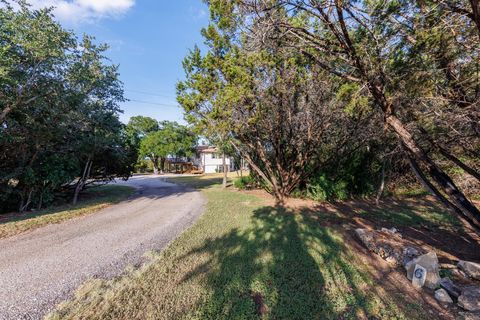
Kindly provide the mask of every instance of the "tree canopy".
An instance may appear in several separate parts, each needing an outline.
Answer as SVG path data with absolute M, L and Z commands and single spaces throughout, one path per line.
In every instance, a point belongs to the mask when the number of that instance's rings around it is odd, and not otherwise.
M 74 189 L 74 202 L 88 181 L 102 180 L 107 181 L 117 176 L 128 176 L 133 166 L 132 151 L 127 143 L 124 127 L 117 117 L 121 111 L 118 104 L 124 100 L 122 84 L 119 79 L 118 67 L 109 63 L 104 55 L 107 45 L 97 45 L 92 37 L 86 36 L 80 39 L 73 33 L 64 29 L 54 19 L 50 9 L 34 10 L 23 2 L 18 2 L 19 9 L 13 9 L 7 2 L 0 9 L 0 203 L 0 212 L 17 208 L 22 211 L 35 206 L 39 208 L 51 202 L 60 191 Z
M 188 128 L 175 122 L 165 121 L 157 122 L 150 118 L 140 117 L 133 117 L 127 127 L 133 125 L 137 125 L 140 119 L 142 124 L 146 124 L 149 131 L 141 138 L 139 145 L 139 156 L 142 158 L 147 158 L 152 162 L 155 175 L 162 171 L 163 173 L 165 161 L 168 157 L 176 158 L 190 156 L 193 154 L 197 139 L 196 135 Z M 156 125 L 152 125 L 155 121 Z M 155 130 L 150 130 L 155 128 Z
M 207 48 L 206 54 L 195 47 L 184 61 L 186 80 L 178 84 L 179 101 L 190 121 L 225 131 L 249 161 L 256 174 L 267 182 L 267 188 L 280 199 L 299 186 L 307 185 L 328 170 L 332 180 L 340 179 L 352 185 L 361 171 L 352 167 L 346 172 L 349 162 L 361 164 L 367 159 L 378 174 L 388 157 L 393 171 L 405 168 L 399 159 L 410 166 L 416 177 L 451 210 L 480 227 L 480 213 L 448 171 L 456 167 L 480 181 L 478 171 L 480 107 L 480 89 L 479 58 L 480 54 L 479 1 L 318 1 L 302 0 L 288 1 L 208 0 L 211 16 L 210 25 L 202 30 Z

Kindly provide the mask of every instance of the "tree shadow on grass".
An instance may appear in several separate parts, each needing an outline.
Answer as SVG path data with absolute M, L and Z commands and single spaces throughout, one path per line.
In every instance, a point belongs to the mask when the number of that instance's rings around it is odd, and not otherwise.
M 280 207 L 263 207 L 254 211 L 251 225 L 243 229 L 235 229 L 221 237 L 210 239 L 203 247 L 197 248 L 186 255 L 207 253 L 211 258 L 205 263 L 199 266 L 185 277 L 184 281 L 203 275 L 210 294 L 207 298 L 200 302 L 193 317 L 203 319 L 242 319 L 261 318 L 284 319 L 335 319 L 416 318 L 427 318 L 418 309 L 413 311 L 408 303 L 370 289 L 374 284 L 370 276 L 358 263 L 353 255 L 343 244 L 341 236 L 331 229 L 323 226 L 309 215 L 301 215 Z
M 477 248 L 480 244 L 480 237 L 472 229 L 465 226 L 451 213 L 447 211 L 434 200 L 428 197 L 394 199 L 392 198 L 384 199 L 378 207 L 373 200 L 360 200 L 332 203 L 318 203 L 314 205 L 297 207 L 304 214 L 308 214 L 323 224 L 335 227 L 348 225 L 350 229 L 359 228 L 379 229 L 383 227 L 389 228 L 394 227 L 400 231 L 404 238 L 410 240 L 414 245 L 422 247 L 426 250 L 435 250 L 439 254 L 440 262 L 454 264 L 459 260 L 480 261 L 480 252 Z

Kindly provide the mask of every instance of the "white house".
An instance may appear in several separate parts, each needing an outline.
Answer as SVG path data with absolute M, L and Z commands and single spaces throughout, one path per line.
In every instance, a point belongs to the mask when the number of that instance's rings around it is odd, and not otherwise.
M 194 160 L 194 164 L 197 168 L 205 173 L 212 173 L 223 172 L 222 152 L 221 154 L 216 147 L 208 146 L 198 146 L 197 149 L 197 154 Z M 235 170 L 234 162 L 232 157 L 226 156 L 226 164 L 231 172 Z

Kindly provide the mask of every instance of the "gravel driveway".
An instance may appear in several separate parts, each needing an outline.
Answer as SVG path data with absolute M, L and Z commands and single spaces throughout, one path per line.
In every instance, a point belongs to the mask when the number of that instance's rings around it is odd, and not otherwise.
M 164 182 L 162 178 L 151 176 L 138 176 L 120 184 L 138 187 L 137 193 L 122 203 L 112 206 L 92 215 L 45 227 L 20 235 L 0 240 L 0 319 L 40 319 L 60 302 L 69 297 L 84 280 L 95 278 L 112 278 L 122 273 L 128 265 L 140 265 L 144 260 L 143 255 L 146 251 L 162 249 L 185 229 L 190 226 L 202 212 L 205 201 L 199 192 L 180 186 Z

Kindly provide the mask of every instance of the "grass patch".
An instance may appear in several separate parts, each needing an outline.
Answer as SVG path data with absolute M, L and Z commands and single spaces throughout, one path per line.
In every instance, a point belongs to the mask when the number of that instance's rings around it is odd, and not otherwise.
M 405 206 L 392 209 L 379 208 L 377 209 L 372 207 L 368 210 L 363 210 L 359 212 L 359 215 L 381 222 L 385 222 L 397 226 L 420 226 L 422 225 L 435 228 L 441 227 L 449 229 L 453 229 L 461 227 L 462 225 L 458 219 L 446 210 L 442 208 L 433 206 L 423 206 L 419 204 L 417 206 L 411 207 Z
M 190 178 L 178 178 L 182 182 L 191 181 L 202 189 L 208 200 L 206 211 L 195 224 L 160 253 L 152 254 L 153 259 L 150 263 L 119 278 L 110 281 L 92 280 L 78 290 L 73 300 L 61 304 L 47 319 L 359 319 L 425 319 L 429 317 L 421 307 L 407 300 L 398 292 L 391 294 L 377 285 L 371 275 L 369 267 L 346 245 L 340 232 L 333 228 L 323 226 L 315 216 L 277 207 L 267 206 L 263 200 L 255 196 L 224 190 L 215 185 L 217 180 L 205 176 Z
M 393 195 L 397 196 L 414 197 L 419 197 L 429 195 L 431 194 L 424 188 L 420 186 L 411 186 L 409 187 L 405 186 L 403 187 L 399 187 L 393 191 Z
M 167 182 L 170 182 L 183 185 L 187 185 L 198 189 L 202 189 L 210 187 L 216 185 L 222 185 L 223 177 L 216 174 L 212 174 L 210 175 L 188 176 L 177 177 L 167 178 Z
M 13 214 L 5 215 L 4 217 L 0 216 L 0 238 L 4 238 L 41 227 L 50 224 L 59 223 L 77 217 L 93 213 L 97 211 L 122 200 L 133 194 L 135 189 L 127 186 L 109 185 L 99 187 L 91 188 L 84 191 L 81 195 L 79 203 L 75 206 L 71 205 L 62 205 L 53 207 L 48 209 L 30 212 L 23 214 Z
M 167 180 L 168 182 L 172 182 L 177 184 L 186 185 L 199 189 L 204 189 L 216 185 L 221 185 L 223 180 L 223 173 L 214 173 L 210 174 L 206 174 L 194 176 L 190 176 L 168 177 Z M 240 176 L 235 172 L 229 172 L 227 176 L 229 185 L 233 181 L 237 180 Z

